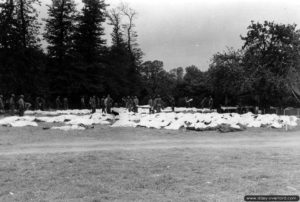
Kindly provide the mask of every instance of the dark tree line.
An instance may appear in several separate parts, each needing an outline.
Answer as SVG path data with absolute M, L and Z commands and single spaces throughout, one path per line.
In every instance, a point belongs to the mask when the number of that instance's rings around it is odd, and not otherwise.
M 187 96 L 194 99 L 194 106 L 201 106 L 201 102 L 205 97 L 212 96 L 214 100 L 215 107 L 222 106 L 235 106 L 239 105 L 258 106 L 265 108 L 272 106 L 276 107 L 299 106 L 300 100 L 300 31 L 296 29 L 296 25 L 287 25 L 264 21 L 264 23 L 258 23 L 252 22 L 248 27 L 248 31 L 246 36 L 240 36 L 244 43 L 243 47 L 239 50 L 235 50 L 231 48 L 221 53 L 216 53 L 212 58 L 208 71 L 200 71 L 197 67 L 193 66 L 186 67 L 184 72 L 183 67 L 175 68 L 168 72 L 163 69 L 163 63 L 159 61 L 148 61 L 142 64 L 141 69 L 141 74 L 143 79 L 145 94 L 159 93 L 165 95 L 166 99 L 171 96 L 175 97 L 178 105 L 184 105 L 182 98 Z
M 240 50 L 229 49 L 222 53 L 218 53 L 213 56 L 208 71 L 202 71 L 195 66 L 191 66 L 184 68 L 180 67 L 167 71 L 163 67 L 163 61 L 149 61 L 143 62 L 143 53 L 137 42 L 137 33 L 135 29 L 136 11 L 124 4 L 112 9 L 107 9 L 108 5 L 102 0 L 82 0 L 83 7 L 78 11 L 74 0 L 53 0 L 48 7 L 48 17 L 44 19 L 45 29 L 41 29 L 42 24 L 38 19 L 38 12 L 39 0 L 0 0 L 0 93 L 7 95 L 11 93 L 24 94 L 27 100 L 40 96 L 53 101 L 57 95 L 68 97 L 71 103 L 78 104 L 80 96 L 101 95 L 111 94 L 117 101 L 128 95 L 138 95 L 145 104 L 150 96 L 160 95 L 167 102 L 175 98 L 177 105 L 184 105 L 184 97 L 194 98 L 193 104 L 199 106 L 203 97 L 213 96 L 215 105 L 238 105 L 281 106 L 296 105 L 299 99 L 300 45 L 300 32 L 296 29 L 296 25 L 277 24 L 273 22 L 251 23 L 245 36 L 241 37 L 244 43 Z M 104 23 L 108 23 L 112 28 L 111 39 L 112 43 L 109 47 L 105 39 Z M 47 46 L 46 51 L 40 46 L 46 42 Z

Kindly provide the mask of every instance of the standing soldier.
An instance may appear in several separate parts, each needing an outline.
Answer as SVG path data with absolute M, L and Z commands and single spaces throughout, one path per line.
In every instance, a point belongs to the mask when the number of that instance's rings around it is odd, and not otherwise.
M 57 110 L 61 109 L 61 104 L 60 97 L 59 95 L 56 99 L 56 108 Z
M 213 105 L 213 99 L 210 95 L 209 100 L 208 104 L 209 102 L 209 108 L 212 109 Z
M 36 97 L 35 101 L 35 105 L 34 106 L 35 110 L 39 110 L 40 108 L 40 97 Z
M 206 108 L 207 98 L 208 97 L 204 97 L 201 102 L 201 106 L 202 108 Z
M 101 101 L 101 105 L 102 113 L 106 113 L 106 112 L 105 108 L 106 110 L 105 105 L 105 96 L 102 97 L 100 103 Z
M 126 107 L 130 113 L 131 110 L 131 100 L 130 96 L 127 96 L 126 103 Z
M 175 110 L 175 101 L 174 97 L 171 96 L 170 98 L 170 102 L 172 110 L 173 113 Z
M 96 97 L 94 96 L 90 98 L 90 104 L 92 111 L 91 113 L 95 113 L 96 111 Z
M 130 112 L 134 110 L 134 104 L 133 97 L 128 96 L 128 108 L 129 112 Z
M 46 107 L 46 102 L 45 97 L 41 97 L 40 100 L 40 110 L 44 111 Z
M 129 102 L 130 98 L 128 95 L 127 98 L 125 96 L 125 107 L 128 111 L 129 109 L 129 104 L 130 100 Z
M 64 110 L 68 110 L 68 98 L 66 97 L 64 97 L 63 102 L 64 106 Z
M 22 95 L 20 95 L 20 97 L 18 101 L 19 116 L 23 116 L 24 115 L 25 107 L 24 96 Z
M 156 109 L 159 114 L 161 111 L 162 105 L 162 101 L 160 97 L 160 95 L 158 95 L 155 102 L 156 106 Z
M 109 115 L 111 113 L 112 101 L 112 100 L 109 94 L 108 95 L 105 100 L 106 113 L 107 112 Z
M 134 103 L 134 112 L 138 113 L 136 112 L 138 112 L 139 98 L 138 100 L 137 96 L 135 96 L 133 101 Z
M 98 96 L 96 97 L 97 109 L 99 109 L 101 108 L 101 100 Z
M 149 112 L 150 114 L 154 113 L 154 103 L 152 98 L 150 95 L 150 99 L 148 101 L 149 108 Z
M 81 96 L 80 102 L 81 106 L 81 109 L 85 109 L 86 107 L 85 103 L 85 99 L 84 96 Z
M 4 113 L 4 108 L 3 95 L 0 95 L 0 114 Z
M 9 106 L 10 114 L 13 115 L 14 115 L 15 111 L 15 102 L 14 98 L 15 100 L 15 96 L 16 95 L 12 94 L 9 100 Z

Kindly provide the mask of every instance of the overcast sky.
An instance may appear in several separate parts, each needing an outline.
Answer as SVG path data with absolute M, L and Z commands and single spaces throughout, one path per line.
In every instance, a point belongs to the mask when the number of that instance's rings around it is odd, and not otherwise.
M 145 54 L 144 61 L 149 60 L 160 60 L 164 62 L 164 68 L 169 69 L 180 67 L 186 67 L 190 65 L 195 65 L 203 70 L 207 69 L 213 54 L 224 51 L 227 47 L 239 48 L 243 45 L 239 35 L 245 35 L 247 26 L 251 24 L 251 20 L 262 22 L 265 20 L 291 24 L 296 23 L 299 30 L 300 28 L 300 0 L 123 0 L 123 2 L 128 2 L 130 6 L 138 12 L 138 17 L 136 21 L 136 27 L 138 34 L 138 41 L 142 50 Z M 121 0 L 105 0 L 112 7 L 119 4 Z M 43 6 L 51 0 L 42 0 Z M 78 4 L 82 0 L 75 0 Z M 41 14 L 45 13 L 44 7 Z M 110 32 L 109 27 L 105 31 Z

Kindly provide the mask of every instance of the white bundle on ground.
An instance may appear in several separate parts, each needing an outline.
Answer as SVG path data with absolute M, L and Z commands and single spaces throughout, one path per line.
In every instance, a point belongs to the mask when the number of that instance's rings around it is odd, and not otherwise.
M 25 115 L 33 115 L 50 116 L 67 115 L 71 115 L 71 114 L 75 115 L 79 115 L 88 114 L 92 111 L 87 109 L 82 110 L 78 110 L 74 109 L 75 110 L 63 110 L 47 111 L 40 111 L 42 110 L 31 111 L 29 110 L 25 112 Z
M 209 109 L 183 108 L 176 108 L 174 112 L 168 111 L 172 108 L 166 108 L 164 112 L 153 114 L 149 114 L 148 106 L 141 106 L 138 113 L 128 112 L 128 110 L 124 108 L 113 108 L 114 111 L 120 114 L 116 116 L 109 114 L 105 114 L 98 110 L 92 115 L 89 110 L 76 110 L 54 111 L 30 111 L 26 112 L 27 116 L 20 117 L 16 116 L 6 117 L 0 120 L 0 125 L 5 126 L 17 127 L 28 126 L 38 126 L 37 122 L 58 123 L 62 123 L 65 125 L 61 127 L 51 127 L 55 129 L 68 130 L 82 130 L 87 128 L 83 126 L 90 126 L 98 124 L 102 124 L 111 125 L 111 127 L 141 127 L 161 129 L 168 129 L 177 130 L 181 128 L 200 130 L 213 130 L 225 125 L 231 128 L 238 129 L 246 127 L 265 127 L 282 128 L 286 126 L 297 126 L 297 117 L 293 116 L 280 116 L 273 114 L 257 115 L 250 113 L 243 114 L 231 113 L 220 114 L 216 112 L 207 113 Z
M 293 126 L 297 126 L 297 117 L 293 116 L 280 116 L 273 114 L 257 115 L 250 113 L 239 115 L 241 114 L 233 113 L 220 114 L 215 112 L 211 113 L 180 113 L 168 112 L 170 113 L 148 114 L 143 114 L 145 115 L 129 113 L 120 114 L 120 119 L 113 124 L 112 127 L 137 127 L 135 126 L 150 128 L 155 128 L 160 129 L 160 128 L 177 130 L 181 128 L 193 128 L 199 130 L 201 130 L 217 128 L 222 125 L 227 125 L 233 128 L 238 129 L 242 126 L 249 127 L 266 127 L 281 128 L 286 125 Z M 139 118 L 139 121 L 136 120 Z
M 74 130 L 84 130 L 87 128 L 77 125 L 65 125 L 67 126 L 52 127 L 50 128 L 52 129 L 56 129 L 65 131 Z
M 34 121 L 35 117 L 29 116 L 25 116 L 21 117 L 17 116 L 12 116 L 10 117 L 6 117 L 2 119 L 0 119 L 0 125 L 4 126 L 15 127 L 33 126 L 37 126 L 39 125 L 35 122 Z

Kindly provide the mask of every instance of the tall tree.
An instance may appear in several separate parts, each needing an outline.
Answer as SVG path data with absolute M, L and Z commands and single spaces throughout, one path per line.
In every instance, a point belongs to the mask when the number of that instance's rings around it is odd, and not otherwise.
M 45 18 L 46 23 L 44 37 L 48 43 L 48 53 L 50 57 L 57 59 L 61 64 L 66 57 L 71 56 L 74 46 L 74 38 L 75 26 L 77 15 L 76 6 L 74 0 L 52 0 L 52 5 L 48 6 L 48 16 L 46 20 Z
M 121 3 L 118 9 L 120 10 L 123 16 L 125 16 L 126 20 L 126 22 L 122 24 L 123 29 L 125 30 L 126 35 L 127 46 L 128 50 L 131 55 L 133 60 L 136 64 L 137 65 L 141 64 L 141 58 L 143 54 L 141 50 L 138 46 L 137 39 L 138 35 L 135 29 L 136 25 L 135 26 L 135 21 L 137 17 L 137 13 L 134 9 L 130 8 L 128 4 L 122 3 Z
M 38 15 L 37 6 L 41 3 L 37 0 L 7 0 L 1 5 L 0 12 L 0 57 L 1 85 L 2 89 L 6 89 L 7 91 L 11 91 L 25 93 L 39 92 L 43 82 L 38 85 L 40 81 L 44 67 L 43 63 L 44 59 L 42 50 L 39 47 L 39 40 L 38 33 L 39 35 L 40 24 L 38 21 Z
M 103 24 L 106 18 L 106 12 L 105 10 L 107 5 L 105 4 L 104 0 L 83 0 L 84 5 L 82 9 L 82 13 L 79 17 L 79 22 L 75 44 L 76 50 L 79 54 L 84 60 L 86 62 L 90 63 L 95 61 L 99 57 L 102 52 L 103 55 L 104 46 L 106 42 L 103 38 L 105 34 Z
M 38 46 L 38 42 L 40 41 L 39 37 L 38 37 L 41 24 L 38 20 L 38 14 L 39 14 L 36 8 L 36 5 L 40 5 L 40 1 L 38 0 L 17 0 L 16 3 L 15 7 L 17 15 L 16 14 L 17 20 L 17 28 L 19 37 L 19 41 L 20 45 L 24 48 L 30 47 L 34 47 Z
M 122 15 L 120 11 L 118 9 L 114 8 L 112 9 L 111 9 L 107 12 L 107 16 L 109 21 L 109 25 L 113 26 L 113 30 L 111 34 L 113 48 L 123 48 L 125 44 L 124 39 L 124 33 L 122 29 Z
M 223 53 L 218 53 L 214 55 L 211 63 L 207 73 L 208 73 L 208 85 L 210 92 L 214 95 L 216 103 L 222 105 L 226 104 L 236 105 L 238 102 L 237 97 L 249 88 L 249 83 L 248 78 L 245 77 L 243 65 L 242 63 L 243 55 L 241 51 L 237 51 L 230 49 Z
M 15 27 L 16 29 L 15 10 L 14 0 L 7 0 L 0 4 L 0 31 L 1 29 L 0 36 L 0 48 L 3 49 L 7 50 L 8 48 L 12 48 L 15 42 L 14 37 L 18 36 L 17 35 Z
M 176 81 L 173 76 L 173 75 L 167 72 L 163 69 L 163 63 L 164 62 L 155 60 L 156 61 L 147 61 L 142 64 L 140 68 L 140 72 L 143 84 L 143 86 L 146 90 L 148 93 L 148 95 L 153 95 L 158 94 L 166 96 L 171 96 L 175 87 L 176 83 Z
M 299 71 L 299 62 L 300 40 L 300 31 L 296 29 L 296 25 L 291 25 L 277 24 L 273 22 L 255 23 L 252 21 L 251 25 L 248 27 L 248 31 L 246 36 L 242 38 L 244 45 L 245 54 L 244 61 L 247 75 L 252 79 L 253 93 L 258 96 L 259 104 L 263 106 L 270 105 L 281 105 L 283 99 L 291 92 L 287 81 L 289 81 L 289 75 L 291 71 L 295 70 Z
M 38 12 L 35 6 L 40 5 L 39 0 L 17 0 L 19 1 L 11 0 L 6 0 L 4 3 L 0 4 L 0 26 L 1 30 L 0 37 L 0 47 L 21 49 L 24 48 L 29 48 L 38 47 L 40 39 L 38 37 L 41 24 L 39 23 L 38 18 Z

